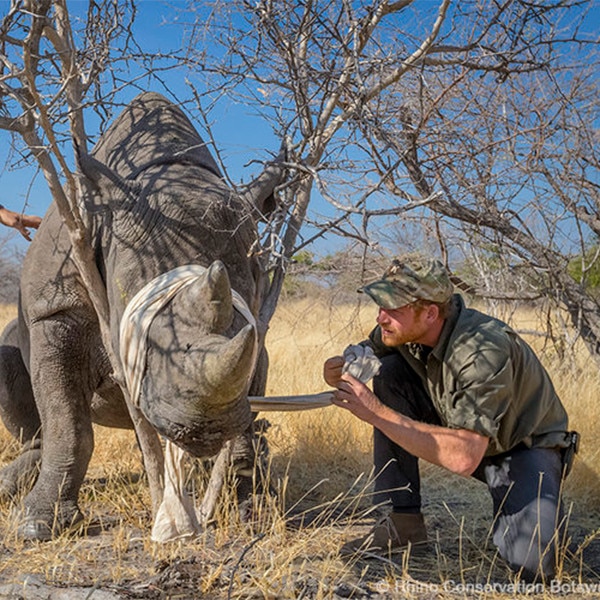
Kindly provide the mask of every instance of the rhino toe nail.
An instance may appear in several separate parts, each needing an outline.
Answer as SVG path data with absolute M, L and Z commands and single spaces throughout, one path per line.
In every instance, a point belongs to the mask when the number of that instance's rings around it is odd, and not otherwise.
M 83 514 L 78 510 L 73 516 L 62 522 L 58 522 L 54 519 L 50 522 L 43 518 L 36 518 L 29 514 L 23 518 L 18 528 L 18 535 L 22 540 L 41 541 L 48 541 L 53 539 L 64 533 L 75 533 L 73 534 L 83 533 Z
M 27 519 L 18 527 L 18 534 L 20 538 L 27 540 L 48 541 L 52 539 L 52 528 L 44 521 L 32 519 Z

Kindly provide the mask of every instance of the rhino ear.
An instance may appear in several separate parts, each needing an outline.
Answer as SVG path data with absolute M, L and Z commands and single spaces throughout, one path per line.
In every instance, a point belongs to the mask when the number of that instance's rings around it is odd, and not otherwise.
M 265 219 L 278 207 L 277 188 L 285 181 L 287 170 L 288 142 L 284 140 L 278 156 L 270 163 L 266 167 L 261 174 L 247 185 L 241 188 L 239 192 L 242 198 L 257 209 L 261 219 Z
M 211 333 L 222 333 L 230 327 L 233 319 L 233 307 L 231 289 L 228 275 L 224 264 L 217 260 L 211 264 L 205 275 L 184 290 L 185 297 L 183 301 L 191 314 L 199 310 L 203 312 L 202 319 Z

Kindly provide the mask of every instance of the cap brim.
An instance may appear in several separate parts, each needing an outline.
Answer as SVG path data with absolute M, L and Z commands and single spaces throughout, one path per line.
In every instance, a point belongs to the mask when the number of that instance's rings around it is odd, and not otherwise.
M 371 283 L 357 290 L 368 295 L 381 307 L 385 309 L 396 309 L 411 303 L 418 299 L 413 296 L 403 291 L 398 287 L 388 280 L 382 279 Z

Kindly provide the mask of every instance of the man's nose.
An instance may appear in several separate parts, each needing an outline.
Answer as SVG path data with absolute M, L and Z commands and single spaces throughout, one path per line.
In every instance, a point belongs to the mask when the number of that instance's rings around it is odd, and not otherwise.
M 376 321 L 380 325 L 388 321 L 389 321 L 389 316 L 385 310 L 386 309 L 384 309 L 380 307 Z

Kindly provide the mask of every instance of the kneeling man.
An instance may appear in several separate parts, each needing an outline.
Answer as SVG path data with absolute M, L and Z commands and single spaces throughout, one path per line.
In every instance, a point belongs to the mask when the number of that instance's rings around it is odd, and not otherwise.
M 461 295 L 455 294 L 447 271 L 439 261 L 416 256 L 396 258 L 381 278 L 361 289 L 379 305 L 377 324 L 367 341 L 383 364 L 370 389 L 349 374 L 342 374 L 343 357 L 328 358 L 323 369 L 326 382 L 336 389 L 334 403 L 374 426 L 375 501 L 391 503 L 392 512 L 365 537 L 345 544 L 344 552 L 387 552 L 426 542 L 427 537 L 421 509 L 419 458 L 464 476 L 473 476 L 487 484 L 494 503 L 493 540 L 505 561 L 526 580 L 554 576 L 557 546 L 562 540 L 561 482 L 577 436 L 569 432 L 567 415 L 548 375 L 531 348 L 507 324 L 464 305 Z

